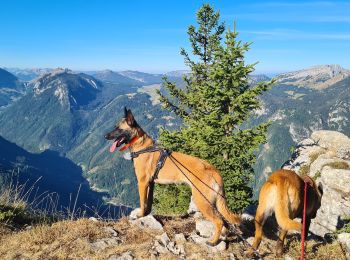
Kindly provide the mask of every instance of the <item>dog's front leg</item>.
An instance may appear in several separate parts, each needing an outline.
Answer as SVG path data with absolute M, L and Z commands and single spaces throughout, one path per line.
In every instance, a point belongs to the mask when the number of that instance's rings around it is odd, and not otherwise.
M 137 217 L 141 217 L 145 216 L 145 210 L 147 206 L 147 199 L 148 187 L 148 183 L 146 182 L 139 182 L 138 185 L 139 196 L 140 202 L 140 211 L 137 215 Z
M 154 186 L 154 182 L 150 182 L 148 185 L 147 194 L 146 205 L 144 214 L 147 215 L 151 213 L 152 209 L 153 200 Z

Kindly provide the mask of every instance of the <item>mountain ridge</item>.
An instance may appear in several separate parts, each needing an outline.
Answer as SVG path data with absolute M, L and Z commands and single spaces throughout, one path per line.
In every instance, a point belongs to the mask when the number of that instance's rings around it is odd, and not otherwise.
M 295 86 L 312 88 L 318 90 L 325 89 L 347 77 L 350 76 L 350 70 L 345 69 L 339 65 L 335 64 L 330 65 L 321 65 L 315 66 L 300 70 L 284 73 L 277 76 L 277 80 L 280 84 L 291 85 Z

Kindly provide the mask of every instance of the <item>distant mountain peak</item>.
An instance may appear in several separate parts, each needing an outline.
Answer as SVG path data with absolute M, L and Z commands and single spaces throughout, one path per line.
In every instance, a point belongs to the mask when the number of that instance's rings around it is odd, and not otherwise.
M 86 104 L 94 98 L 96 94 L 99 90 L 101 86 L 99 82 L 94 78 L 85 74 L 81 73 L 78 74 L 68 69 L 57 68 L 49 72 L 44 74 L 38 78 L 30 82 L 33 88 L 34 97 L 42 95 L 45 93 L 56 96 L 62 106 L 77 106 Z
M 319 65 L 311 67 L 306 69 L 285 73 L 281 74 L 277 77 L 279 83 L 287 85 L 291 85 L 295 86 L 312 88 L 318 90 L 327 88 L 332 85 L 333 85 L 343 79 L 350 76 L 350 70 L 345 69 L 337 64 L 332 64 L 330 65 Z

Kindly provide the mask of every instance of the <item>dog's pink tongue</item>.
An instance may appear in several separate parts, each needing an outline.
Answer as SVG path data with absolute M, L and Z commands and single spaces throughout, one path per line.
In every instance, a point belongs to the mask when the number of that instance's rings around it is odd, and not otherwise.
M 109 153 L 113 153 L 115 150 L 117 146 L 118 141 L 114 141 L 112 145 L 111 146 L 109 151 L 111 152 Z

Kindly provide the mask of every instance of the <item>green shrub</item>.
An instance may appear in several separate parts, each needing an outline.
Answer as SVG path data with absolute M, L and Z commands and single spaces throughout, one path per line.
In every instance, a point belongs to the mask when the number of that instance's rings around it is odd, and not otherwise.
M 339 229 L 337 233 L 350 233 L 350 216 L 348 216 L 343 219 L 347 222 L 340 230 Z
M 166 215 L 185 215 L 189 206 L 191 195 L 191 190 L 189 186 L 182 184 L 174 184 L 170 185 L 155 185 L 154 198 L 154 210 L 155 214 Z

